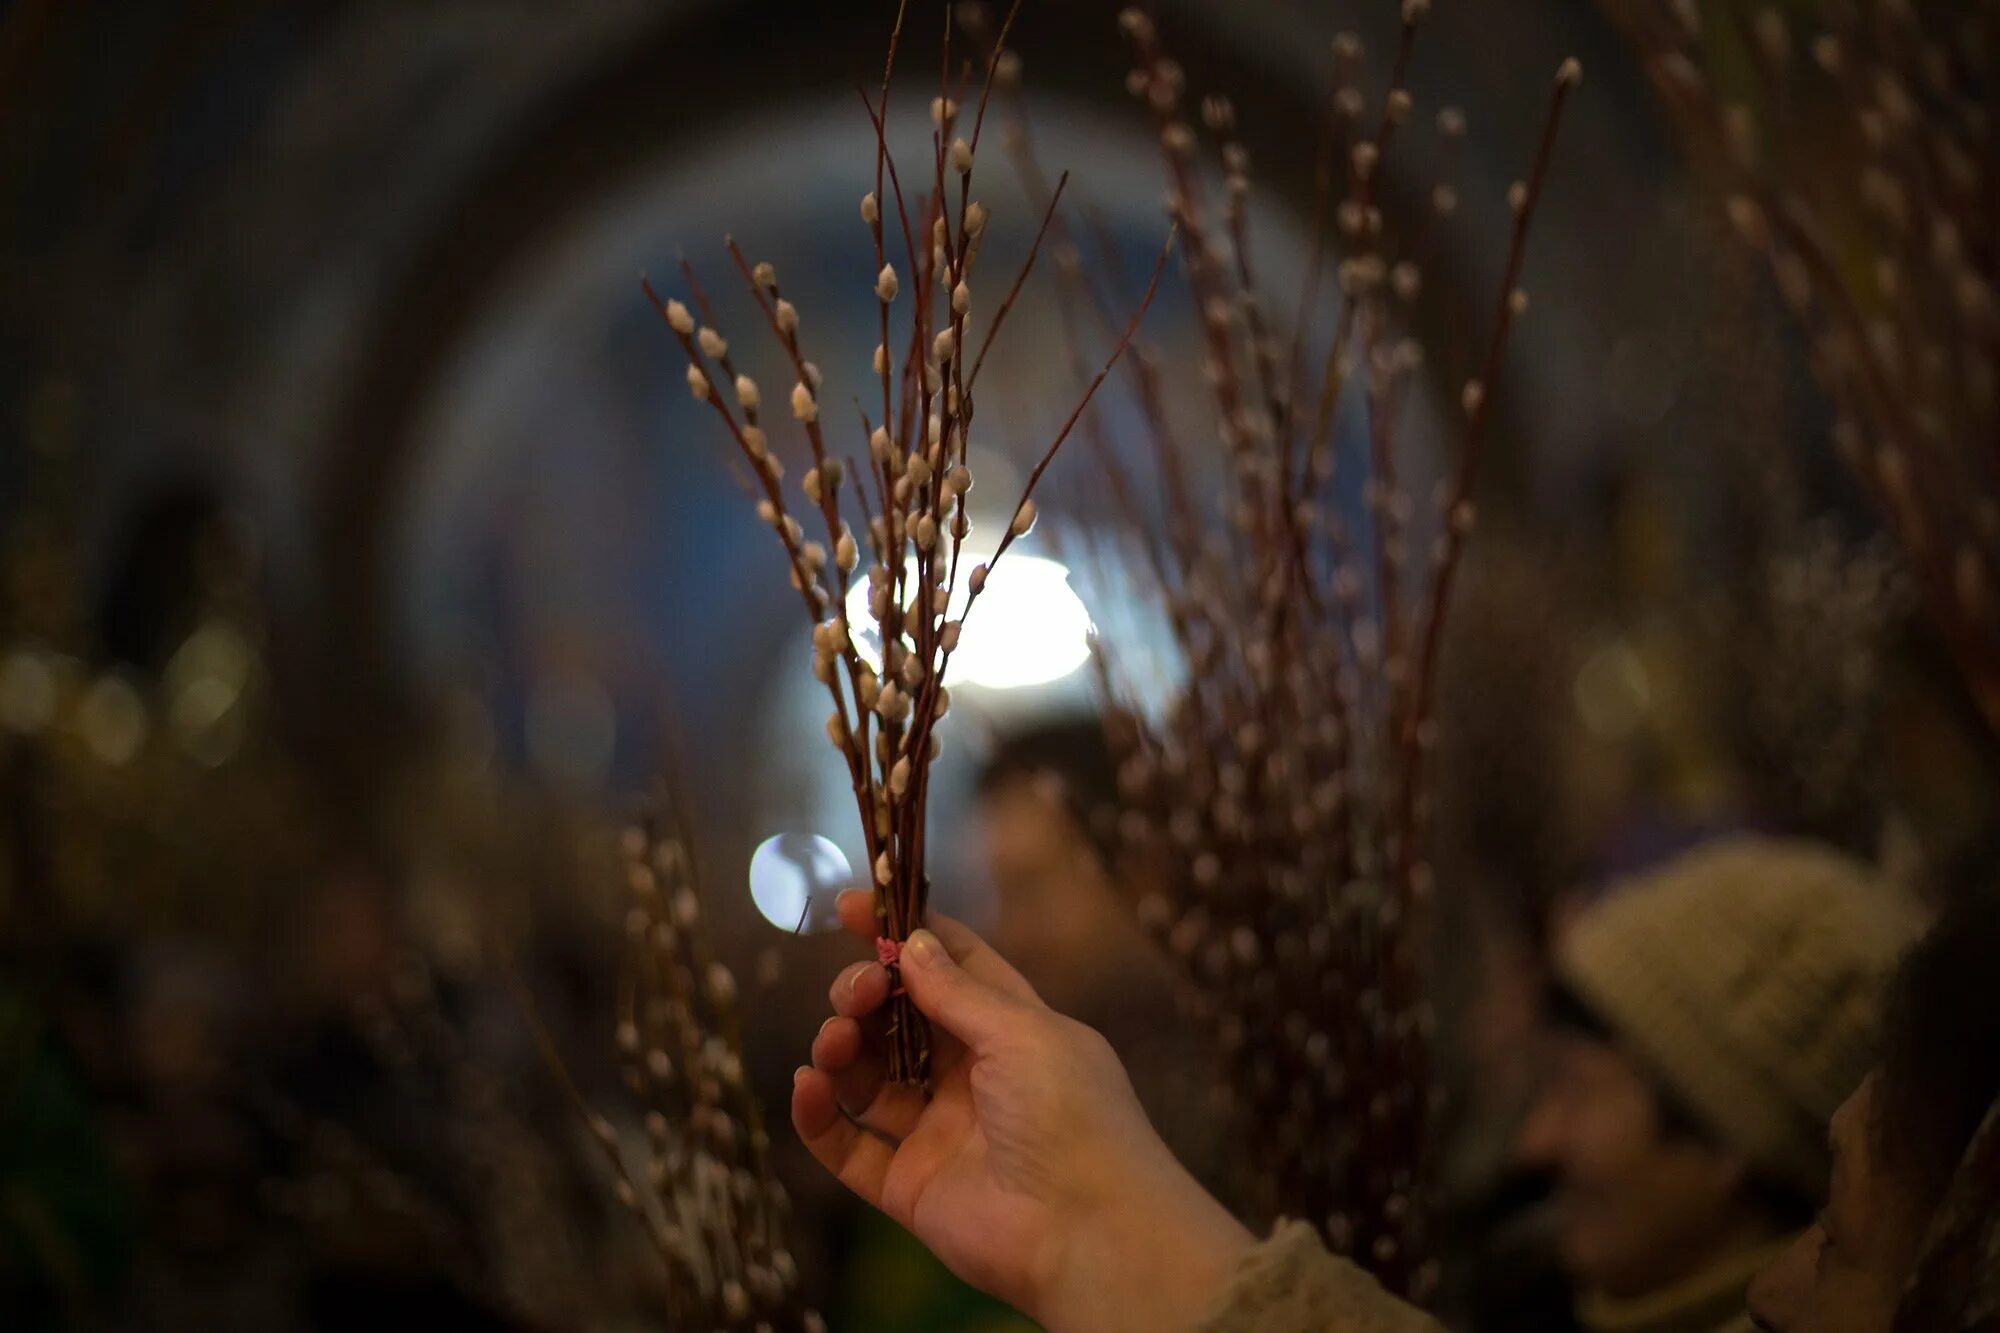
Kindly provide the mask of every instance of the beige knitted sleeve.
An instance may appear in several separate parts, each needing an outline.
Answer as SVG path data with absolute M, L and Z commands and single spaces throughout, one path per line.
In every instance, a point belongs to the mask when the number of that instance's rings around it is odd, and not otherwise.
M 1269 1238 L 1245 1256 L 1197 1326 L 1198 1333 L 1442 1333 L 1441 1326 L 1423 1312 L 1388 1295 L 1365 1271 L 1327 1251 L 1309 1224 L 1282 1220 Z

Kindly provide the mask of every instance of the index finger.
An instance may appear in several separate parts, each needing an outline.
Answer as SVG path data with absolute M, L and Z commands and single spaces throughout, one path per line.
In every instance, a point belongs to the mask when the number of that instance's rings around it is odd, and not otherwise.
M 881 931 L 876 913 L 874 892 L 864 889 L 848 889 L 840 893 L 836 900 L 837 913 L 844 930 L 871 944 Z

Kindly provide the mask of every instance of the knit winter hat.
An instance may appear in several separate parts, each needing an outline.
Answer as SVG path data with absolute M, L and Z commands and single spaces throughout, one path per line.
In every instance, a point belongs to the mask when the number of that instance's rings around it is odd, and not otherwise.
M 1830 1165 L 1824 1136 L 1832 1114 L 1873 1064 L 1880 992 L 1888 971 L 1922 926 L 1916 906 L 1858 863 L 1814 843 L 1737 836 L 1714 842 L 1619 887 L 1578 921 L 1558 949 L 1557 970 L 1563 982 L 1623 1041 L 1640 1061 L 1729 1145 L 1775 1178 L 1814 1194 L 1824 1190 Z

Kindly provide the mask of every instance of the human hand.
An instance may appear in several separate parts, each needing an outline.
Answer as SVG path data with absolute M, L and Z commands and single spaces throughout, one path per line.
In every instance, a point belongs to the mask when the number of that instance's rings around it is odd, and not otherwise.
M 813 1042 L 812 1063 L 795 1074 L 793 1124 L 817 1159 L 859 1196 L 910 1230 L 958 1276 L 1024 1311 L 1052 1331 L 1189 1328 L 1253 1239 L 1175 1160 L 1146 1119 L 1116 1054 L 1098 1033 L 1047 1008 L 1020 974 L 964 925 L 935 915 L 903 945 L 899 972 L 913 1004 L 933 1022 L 931 1095 L 886 1081 L 881 1012 L 891 991 L 888 972 L 876 962 L 856 963 L 839 974 L 829 992 L 835 1011 Z M 870 894 L 849 891 L 838 902 L 843 925 L 869 941 L 877 931 Z

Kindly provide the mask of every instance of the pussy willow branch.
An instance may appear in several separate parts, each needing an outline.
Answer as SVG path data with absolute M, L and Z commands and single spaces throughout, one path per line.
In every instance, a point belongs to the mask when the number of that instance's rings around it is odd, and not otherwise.
M 1130 363 L 1143 431 L 1166 499 L 1167 541 L 1148 550 L 1186 682 L 1164 712 L 1116 711 L 1111 722 L 1125 808 L 1120 823 L 1145 863 L 1181 868 L 1164 895 L 1141 902 L 1141 915 L 1204 989 L 1234 1075 L 1231 1090 L 1252 1131 L 1268 1207 L 1312 1219 L 1394 1288 L 1421 1294 L 1432 1279 L 1424 1221 L 1429 1086 L 1428 1023 L 1416 960 L 1430 873 L 1420 853 L 1423 776 L 1403 739 L 1430 704 L 1412 659 L 1443 619 L 1450 591 L 1404 606 L 1403 546 L 1412 512 L 1398 480 L 1403 409 L 1422 358 L 1413 336 L 1422 252 L 1456 196 L 1440 184 L 1413 234 L 1385 217 L 1376 195 L 1414 103 L 1404 81 L 1424 3 L 1406 0 L 1387 91 L 1374 118 L 1358 88 L 1359 40 L 1340 38 L 1319 218 L 1338 235 L 1340 280 L 1327 355 L 1307 355 L 1321 312 L 1308 300 L 1290 330 L 1277 328 L 1260 285 L 1248 215 L 1251 167 L 1227 99 L 1204 99 L 1200 118 L 1217 138 L 1225 192 L 1212 217 L 1182 72 L 1144 11 L 1120 15 L 1135 54 L 1128 89 L 1143 101 L 1162 147 L 1171 214 L 1181 227 L 1222 484 L 1211 486 L 1175 438 L 1151 359 L 1141 354 Z M 1343 389 L 1359 373 L 1369 422 L 1362 451 L 1369 541 L 1352 544 L 1331 502 Z M 1050 229 L 1065 310 L 1103 311 L 1059 210 Z M 1014 77 L 1015 150 L 1032 197 L 1044 198 Z M 1498 345 L 1523 307 L 1518 243 L 1505 270 Z M 1140 513 L 1106 441 L 1102 465 L 1128 523 Z M 1513 199 L 1518 232 L 1547 165 L 1541 162 Z M 1462 119 L 1448 109 L 1439 116 L 1441 137 L 1455 142 Z M 1191 498 L 1205 489 L 1219 496 L 1219 514 L 1202 513 Z M 1100 226 L 1096 274 L 1116 273 Z M 1573 61 L 1558 74 L 1559 91 L 1578 77 Z M 1331 205 L 1334 176 L 1343 163 L 1343 198 Z M 1313 254 L 1323 256 L 1334 238 L 1314 236 Z M 1099 682 L 1116 676 L 1100 655 Z M 1469 476 L 1479 450 L 1457 464 Z
M 758 514 L 776 533 L 813 626 L 813 669 L 833 702 L 826 733 L 847 763 L 877 895 L 881 957 L 894 973 L 899 943 L 922 922 L 929 888 L 924 868 L 929 767 L 940 746 L 935 726 L 951 706 L 946 676 L 964 624 L 947 612 L 962 575 L 977 362 L 967 373 L 973 273 L 987 235 L 989 212 L 973 195 L 975 145 L 955 132 L 970 73 L 953 79 L 950 24 L 946 25 L 937 96 L 932 100 L 932 180 L 923 195 L 909 197 L 888 141 L 888 100 L 903 17 L 899 11 L 879 104 L 861 95 L 875 138 L 875 190 L 862 197 L 860 211 L 875 253 L 878 336 L 871 372 L 881 387 L 882 420 L 874 425 L 856 405 L 866 442 L 866 475 L 839 460 L 823 424 L 821 371 L 805 354 L 798 310 L 785 298 L 772 265 L 754 262 L 732 238 L 725 248 L 788 363 L 791 412 L 806 440 L 809 464 L 799 484 L 825 526 L 826 544 L 809 540 L 787 507 L 782 465 L 764 428 L 762 390 L 737 364 L 691 269 L 686 278 L 702 317 L 644 287 L 687 355 L 689 392 L 711 405 L 758 479 Z M 1031 472 L 992 557 L 968 573 L 966 613 L 979 601 L 995 563 L 1034 525 L 1036 484 L 1106 376 L 1122 357 L 1156 288 L 1165 250 L 1147 291 L 1097 377 Z M 869 616 L 883 649 L 879 670 L 865 661 L 845 613 L 847 579 L 861 571 L 862 540 L 841 517 L 841 486 L 851 472 L 871 563 L 865 572 Z M 929 1042 L 919 1014 L 898 994 L 889 1021 L 891 1074 L 901 1081 L 922 1082 Z M 1020 270 L 992 316 L 981 354 L 1007 318 L 1041 249 L 1047 217 Z M 901 274 L 888 259 L 881 190 L 890 189 L 904 239 L 905 267 Z M 996 49 L 987 61 L 982 108 L 1005 50 Z M 907 295 L 906 338 L 893 325 L 891 306 Z
M 1807 330 L 1813 370 L 1836 407 L 1834 444 L 1877 501 L 1988 727 L 2000 733 L 2000 612 L 1991 589 L 2000 545 L 2000 360 L 2000 169 L 1995 166 L 1992 80 L 2000 70 L 2000 23 L 1987 7 L 1931 3 L 1845 5 L 1799 21 L 1772 5 L 1737 6 L 1718 28 L 1692 0 L 1606 0 L 1606 8 L 1632 33 L 1667 104 L 1728 192 L 1728 217 L 1743 241 L 1768 259 L 1780 294 Z
M 612 1119 L 592 1108 L 543 1025 L 524 984 L 510 965 L 506 970 L 539 1051 L 590 1131 L 589 1137 L 605 1164 L 620 1205 L 643 1229 L 664 1265 L 666 1314 L 677 1325 L 699 1326 L 746 1333 L 779 1325 L 823 1332 L 825 1324 L 803 1299 L 787 1235 L 788 1198 L 773 1174 L 759 1099 L 746 1078 L 737 981 L 709 946 L 692 860 L 658 811 L 624 830 L 618 842 L 629 900 L 626 968 L 618 984 L 616 1047 L 626 1084 L 638 1101 L 640 1133 L 629 1143 Z
M 1469 419 L 1446 505 L 1443 546 L 1432 576 L 1429 597 L 1431 610 L 1424 624 L 1415 679 L 1415 702 L 1403 724 L 1402 742 L 1405 752 L 1403 801 L 1405 826 L 1413 826 L 1427 744 L 1423 730 L 1432 717 L 1438 653 L 1453 581 L 1474 520 L 1470 495 L 1486 433 L 1492 386 L 1496 386 L 1513 321 L 1526 307 L 1520 282 L 1532 217 L 1542 195 L 1565 105 L 1581 74 L 1571 61 L 1557 75 L 1526 186 L 1511 199 L 1516 215 L 1492 330 L 1479 377 L 1465 385 L 1461 400 Z

